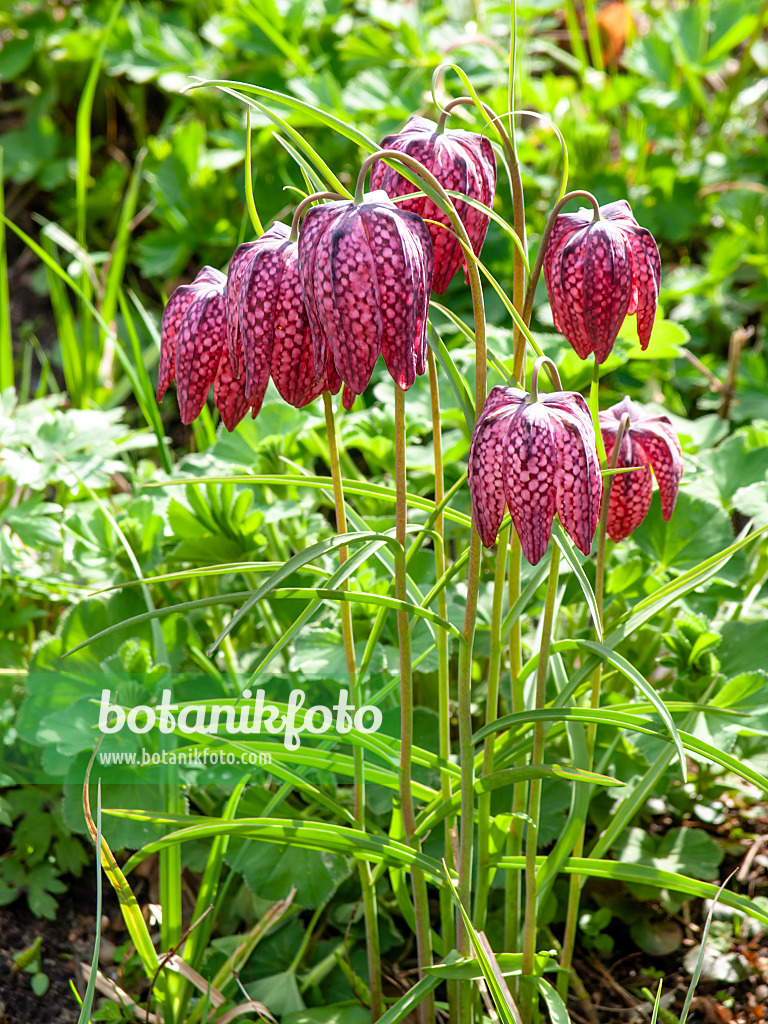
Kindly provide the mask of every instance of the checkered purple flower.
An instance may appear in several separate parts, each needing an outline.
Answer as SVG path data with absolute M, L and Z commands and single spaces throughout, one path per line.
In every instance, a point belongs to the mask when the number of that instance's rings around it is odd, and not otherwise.
M 597 526 L 602 490 L 602 480 L 589 410 L 582 396 L 577 393 L 559 391 L 534 397 L 518 388 L 498 386 L 491 391 L 474 431 L 469 455 L 469 483 L 474 520 L 483 543 L 488 548 L 494 543 L 507 506 L 519 536 L 524 555 L 531 564 L 537 564 L 546 552 L 555 513 L 577 547 L 585 554 L 589 554 Z
M 244 386 L 239 381 L 231 364 L 226 344 L 226 321 L 225 294 L 227 278 L 219 270 L 206 266 L 198 273 L 192 284 L 179 286 L 173 293 L 163 312 L 161 331 L 161 352 L 158 377 L 157 400 L 161 401 L 171 382 L 176 382 L 179 407 L 182 423 L 189 424 L 199 415 L 213 384 L 215 403 L 227 428 L 232 431 L 248 410 Z
M 496 188 L 496 164 L 492 147 L 487 137 L 461 130 L 446 130 L 438 135 L 436 122 L 412 115 L 401 131 L 382 140 L 381 147 L 400 151 L 420 161 L 437 179 L 445 189 L 459 192 L 492 207 Z M 456 239 L 448 216 L 425 195 L 397 204 L 401 208 L 438 223 L 427 225 L 433 245 L 435 270 L 432 287 L 437 294 L 444 293 L 454 275 L 465 263 L 461 247 Z M 382 189 L 392 198 L 416 191 L 417 187 L 394 169 L 379 161 L 371 168 L 371 189 Z M 489 216 L 467 203 L 456 200 L 456 210 L 464 225 L 476 256 L 481 251 L 489 223 Z
M 289 239 L 290 229 L 277 222 L 257 240 L 239 246 L 230 263 L 227 288 L 227 334 L 230 359 L 239 372 L 245 371 L 245 396 L 255 415 L 260 408 L 271 376 L 282 399 L 301 409 L 327 390 L 336 395 L 342 384 L 331 361 L 327 358 L 320 374 L 316 375 L 310 326 L 304 303 L 298 265 L 298 244 Z
M 555 325 L 583 360 L 594 352 L 598 363 L 604 362 L 610 353 L 626 315 L 636 313 L 638 335 L 643 350 L 648 346 L 657 307 L 661 272 L 661 264 L 657 246 L 650 232 L 637 223 L 627 202 L 622 200 L 599 208 L 600 219 L 594 220 L 593 209 L 581 209 L 577 213 L 559 214 L 547 246 L 543 267 Z
M 621 441 L 617 464 L 618 468 L 637 467 L 636 471 L 615 475 L 612 482 L 608 509 L 607 532 L 612 540 L 619 541 L 630 535 L 646 517 L 652 500 L 652 469 L 658 483 L 663 520 L 668 522 L 674 510 L 683 469 L 680 442 L 668 417 L 663 415 L 649 416 L 627 397 L 619 403 L 599 414 L 599 422 L 608 460 L 611 460 L 619 425 L 623 415 L 627 414 L 629 421 Z
M 307 213 L 299 235 L 298 267 L 313 340 L 316 367 L 325 366 L 328 353 L 336 373 L 346 385 L 345 405 L 368 386 L 378 354 L 382 353 L 388 370 L 399 387 L 406 391 L 426 366 L 427 311 L 433 271 L 432 248 L 428 231 L 420 216 L 398 209 L 383 191 L 369 193 L 360 204 L 344 200 L 313 207 Z

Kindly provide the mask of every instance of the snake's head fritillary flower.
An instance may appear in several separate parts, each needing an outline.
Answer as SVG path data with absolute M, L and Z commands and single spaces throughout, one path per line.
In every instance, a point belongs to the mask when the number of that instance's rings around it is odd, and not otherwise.
M 328 352 L 337 375 L 347 385 L 345 405 L 363 392 L 369 383 L 378 354 L 382 354 L 389 372 L 399 387 L 406 391 L 426 368 L 426 337 L 428 304 L 433 272 L 432 246 L 427 228 L 420 216 L 398 209 L 382 190 L 366 195 L 361 203 L 342 200 L 311 208 L 306 215 L 298 241 L 298 266 L 313 339 L 316 368 L 325 366 Z
M 163 312 L 161 331 L 161 351 L 158 379 L 157 400 L 161 400 L 170 384 L 175 380 L 182 423 L 189 424 L 199 415 L 213 384 L 215 403 L 227 428 L 232 431 L 249 409 L 244 387 L 236 378 L 226 345 L 227 331 L 225 304 L 226 276 L 214 268 L 204 266 L 191 284 L 178 287 L 173 293 Z
M 342 383 L 328 357 L 318 377 L 315 372 L 315 361 L 310 326 L 304 303 L 298 266 L 298 243 L 290 240 L 290 228 L 278 222 L 257 240 L 239 245 L 230 264 L 227 289 L 227 321 L 229 349 L 233 364 L 240 368 L 244 363 L 246 400 L 256 414 L 260 408 L 271 376 L 282 399 L 301 409 L 327 390 L 337 393 Z
M 492 147 L 487 137 L 461 130 L 437 131 L 437 123 L 419 116 L 412 116 L 400 132 L 382 139 L 381 148 L 399 150 L 420 161 L 437 179 L 445 189 L 459 192 L 492 208 L 496 187 L 496 163 Z M 466 263 L 448 216 L 425 195 L 398 204 L 399 208 L 408 210 L 449 229 L 432 224 L 428 225 L 434 251 L 435 273 L 432 287 L 438 295 L 444 292 L 454 275 Z M 384 189 L 392 198 L 414 192 L 418 188 L 394 169 L 379 161 L 371 170 L 371 189 Z M 487 231 L 490 217 L 467 203 L 456 200 L 456 210 L 465 227 L 475 254 L 479 256 Z
M 474 519 L 482 542 L 488 548 L 494 543 L 507 506 L 527 560 L 534 565 L 543 557 L 549 542 L 553 518 L 556 513 L 569 536 L 584 554 L 589 554 L 597 526 L 602 490 L 602 481 L 589 409 L 580 393 L 558 391 L 537 396 L 535 378 L 531 394 L 517 388 L 498 386 L 491 391 L 474 431 L 469 455 L 469 483 Z
M 645 518 L 649 510 L 652 497 L 651 469 L 658 483 L 663 520 L 668 522 L 674 510 L 683 469 L 680 443 L 669 418 L 663 415 L 649 415 L 626 397 L 620 403 L 599 414 L 599 424 L 608 460 L 611 460 L 620 422 L 625 414 L 629 419 L 621 440 L 617 463 L 617 468 L 638 467 L 634 472 L 617 474 L 613 477 L 608 508 L 607 533 L 612 540 L 619 541 L 631 534 Z
M 642 349 L 648 347 L 658 302 L 661 267 L 658 249 L 651 233 L 637 223 L 627 202 L 623 200 L 599 207 L 599 220 L 591 209 L 558 215 L 547 246 L 543 267 L 555 328 L 565 337 L 583 360 L 594 352 L 598 363 L 603 363 L 610 353 L 626 315 L 636 313 L 638 335 Z

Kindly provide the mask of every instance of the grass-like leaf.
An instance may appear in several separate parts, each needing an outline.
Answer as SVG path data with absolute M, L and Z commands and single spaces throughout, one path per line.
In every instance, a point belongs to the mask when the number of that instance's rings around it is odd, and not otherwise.
M 283 845 L 295 845 L 303 848 L 320 850 L 402 868 L 419 867 L 435 882 L 442 883 L 444 876 L 440 864 L 432 858 L 392 839 L 325 822 L 307 822 L 289 819 L 247 818 L 233 821 L 210 820 L 206 825 L 195 825 L 172 833 L 145 846 L 131 857 L 124 868 L 128 872 L 148 856 L 170 846 L 190 841 L 209 838 L 228 832 L 232 836 L 251 838 Z
M 664 888 L 690 896 L 705 899 L 713 899 L 718 895 L 723 904 L 750 917 L 764 925 L 768 925 L 768 911 L 747 897 L 726 891 L 714 884 L 702 881 L 674 872 L 667 871 L 646 865 L 634 864 L 594 858 L 572 858 L 564 862 L 561 869 L 564 873 Z M 512 870 L 522 870 L 525 866 L 525 858 L 521 856 L 504 856 L 496 864 L 499 869 Z M 544 866 L 546 857 L 537 857 L 537 867 Z

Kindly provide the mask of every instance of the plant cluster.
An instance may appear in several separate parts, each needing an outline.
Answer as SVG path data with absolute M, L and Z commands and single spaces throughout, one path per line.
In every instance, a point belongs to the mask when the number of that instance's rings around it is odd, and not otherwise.
M 407 79 L 373 143 L 343 108 L 394 73 L 378 68 L 344 79 L 344 102 L 258 83 L 196 82 L 192 97 L 219 88 L 221 106 L 194 100 L 242 160 L 242 129 L 230 100 L 247 107 L 243 225 L 216 235 L 196 224 L 180 235 L 172 217 L 200 203 L 200 193 L 181 201 L 169 177 L 199 154 L 184 116 L 151 143 L 154 171 L 137 170 L 123 232 L 103 272 L 83 235 L 45 227 L 41 243 L 16 229 L 42 261 L 62 325 L 62 365 L 75 406 L 105 395 L 104 352 L 118 353 L 117 396 L 136 398 L 133 412 L 67 409 L 55 398 L 17 405 L 11 389 L 3 394 L 1 550 L 10 574 L 11 635 L 1 650 L 18 684 L 5 691 L 2 770 L 9 785 L 61 778 L 65 801 L 29 805 L 13 791 L 5 810 L 18 838 L 0 863 L 0 891 L 54 913 L 53 899 L 23 880 L 49 867 L 48 894 L 58 892 L 58 872 L 23 848 L 25 821 L 53 808 L 50 858 L 62 843 L 79 865 L 82 777 L 100 776 L 101 795 L 86 785 L 85 823 L 124 913 L 137 993 L 167 1022 L 232 1019 L 253 1010 L 297 1023 L 307 1011 L 319 1020 L 478 1020 L 484 994 L 501 1020 L 564 1019 L 587 998 L 576 946 L 608 954 L 627 924 L 634 943 L 653 957 L 678 946 L 700 898 L 766 926 L 765 904 L 719 884 L 719 864 L 738 847 L 681 823 L 722 821 L 728 807 L 745 821 L 765 788 L 764 676 L 766 425 L 744 413 L 766 388 L 747 338 L 762 279 L 759 223 L 729 258 L 717 231 L 702 232 L 701 204 L 719 204 L 729 190 L 679 199 L 711 157 L 717 116 L 747 119 L 744 76 L 761 55 L 762 8 L 729 25 L 692 4 L 631 45 L 624 74 L 580 72 L 579 100 L 533 38 L 524 53 L 543 67 L 515 76 L 524 30 L 512 22 L 513 59 L 503 88 L 478 61 L 455 100 L 433 79 L 437 121 L 414 115 L 419 93 Z M 285 714 L 295 686 L 331 706 L 341 688 L 383 712 L 380 733 L 306 732 L 292 758 L 270 736 L 109 734 L 92 761 L 98 697 L 106 686 L 126 711 L 172 690 L 178 707 L 246 706 L 260 687 Z M 169 261 L 143 274 L 173 274 L 194 259 L 205 268 L 171 292 L 158 329 L 142 298 L 122 284 L 137 195 L 149 183 L 155 191 Z M 292 223 L 263 180 L 267 134 L 302 176 Z M 636 160 L 601 164 L 614 114 L 577 122 L 580 103 L 609 105 L 620 96 Z M 157 853 L 162 919 L 156 940 L 130 891 L 130 869 Z M 741 977 L 750 969 L 712 909 L 686 962 L 693 986 L 707 971 L 710 930 Z M 373 18 L 343 59 L 358 62 L 392 46 L 426 59 L 404 29 L 397 45 Z M 233 758 L 232 767 L 142 769 L 135 756 L 144 750 Z M 700 101 L 703 80 L 741 43 L 742 64 L 713 106 Z M 176 414 L 158 404 L 175 381 L 180 415 L 196 450 L 174 459 L 166 434 Z M 117 4 L 95 71 L 126 43 Z M 293 40 L 290 12 L 258 29 L 283 49 Z M 677 134 L 652 116 L 667 91 L 695 101 L 672 108 Z M 567 193 L 568 157 L 561 130 L 590 189 Z M 133 997 L 124 981 L 103 981 L 128 1018 Z M 46 601 L 46 617 L 28 651 L 23 627 Z M 244 753 L 271 756 L 263 775 L 238 767 Z M 235 40 L 239 14 L 205 24 Z M 642 826 L 661 807 L 671 818 L 660 836 Z M 680 146 L 698 170 L 667 174 Z M 65 271 L 56 257 L 63 247 L 76 259 Z M 148 28 L 156 9 L 131 14 Z M 580 37 L 567 22 L 576 62 Z M 719 287 L 727 314 L 708 298 Z M 160 467 L 138 454 L 156 448 Z M 111 851 L 138 850 L 126 864 Z M 537 111 L 557 109 L 557 127 Z M 137 244 L 157 242 L 154 225 Z M 562 212 L 576 198 L 588 209 Z

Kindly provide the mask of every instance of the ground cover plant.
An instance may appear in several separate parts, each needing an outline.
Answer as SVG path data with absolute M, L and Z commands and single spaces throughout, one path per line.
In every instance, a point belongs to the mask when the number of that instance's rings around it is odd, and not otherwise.
M 2 757 L 0 911 L 12 937 L 0 1001 L 8 1020 L 341 1021 L 599 1020 L 620 1008 L 628 1019 L 762 1019 L 766 988 L 764 884 L 768 390 L 764 356 L 766 4 L 476 6 L 462 21 L 435 7 L 328 4 L 18 5 L 4 23 L 4 232 L 0 340 Z M 55 962 L 45 920 L 71 920 L 70 891 L 86 894 L 93 922 L 75 974 Z

